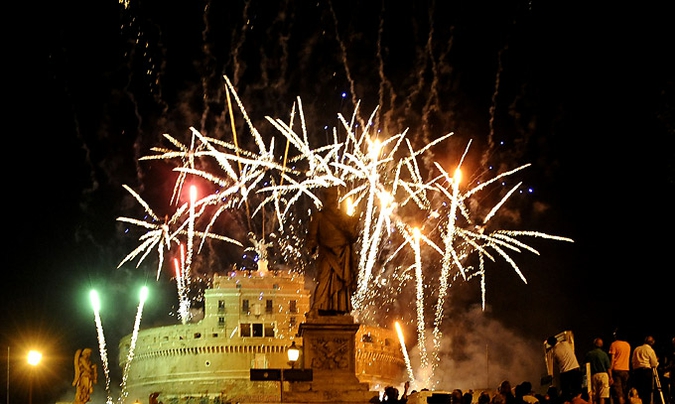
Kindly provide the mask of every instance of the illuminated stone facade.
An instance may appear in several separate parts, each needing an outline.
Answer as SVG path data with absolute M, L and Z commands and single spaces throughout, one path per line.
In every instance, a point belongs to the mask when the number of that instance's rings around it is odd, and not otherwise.
M 139 399 L 144 403 L 152 392 L 160 392 L 160 400 L 165 404 L 279 402 L 284 391 L 291 389 L 285 381 L 283 392 L 278 381 L 250 381 L 250 369 L 271 369 L 288 368 L 287 349 L 293 341 L 302 349 L 302 338 L 298 335 L 299 325 L 305 321 L 305 314 L 309 311 L 310 293 L 305 287 L 304 276 L 296 273 L 277 271 L 233 271 L 226 276 L 215 275 L 210 289 L 205 292 L 204 316 L 200 321 L 147 329 L 139 331 L 125 385 L 127 403 Z M 355 338 L 355 374 L 359 381 L 368 385 L 371 390 L 381 390 L 384 385 L 401 385 L 404 380 L 405 365 L 396 334 L 393 330 L 360 325 Z M 132 336 L 128 335 L 121 340 L 119 361 L 122 369 L 126 366 Z M 295 368 L 305 367 L 302 354 Z

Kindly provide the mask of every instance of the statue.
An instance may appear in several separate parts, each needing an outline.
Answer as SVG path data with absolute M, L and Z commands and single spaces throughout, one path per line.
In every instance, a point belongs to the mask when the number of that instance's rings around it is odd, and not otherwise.
M 325 188 L 322 199 L 323 208 L 314 214 L 310 222 L 307 240 L 307 246 L 312 254 L 317 254 L 316 264 L 317 270 L 317 283 L 313 296 L 313 301 L 311 311 L 319 315 L 328 315 L 349 314 L 352 309 L 351 299 L 356 287 L 357 260 L 353 245 L 358 237 L 357 226 L 359 217 L 350 217 L 339 209 L 338 191 L 336 187 Z
M 158 392 L 154 392 L 149 395 L 149 404 L 163 404 L 163 402 L 159 401 L 158 401 L 157 397 L 162 393 Z
M 74 366 L 75 376 L 72 385 L 76 387 L 76 392 L 74 404 L 84 404 L 90 401 L 91 394 L 93 393 L 93 385 L 97 383 L 97 378 L 98 374 L 96 365 L 91 362 L 91 356 L 92 350 L 89 348 L 85 348 L 76 350 L 74 358 Z

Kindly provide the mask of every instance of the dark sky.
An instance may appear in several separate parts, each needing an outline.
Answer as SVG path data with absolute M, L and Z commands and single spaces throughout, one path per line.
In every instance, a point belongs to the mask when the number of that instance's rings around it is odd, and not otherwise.
M 156 281 L 153 260 L 139 269 L 115 267 L 136 244 L 114 220 L 140 212 L 121 184 L 128 184 L 152 201 L 166 200 L 173 182 L 168 170 L 137 162 L 168 133 L 177 138 L 187 136 L 190 125 L 211 134 L 223 129 L 218 119 L 224 107 L 223 74 L 231 78 L 254 121 L 263 125 L 265 115 L 286 118 L 296 97 L 301 96 L 313 135 L 321 138 L 323 125 L 335 125 L 337 113 L 351 114 L 356 99 L 367 115 L 380 103 L 392 131 L 409 128 L 417 142 L 453 131 L 457 139 L 440 159 L 456 159 L 471 138 L 473 159 L 488 153 L 491 164 L 510 168 L 532 162 L 523 180 L 535 192 L 519 201 L 521 227 L 572 238 L 575 243 L 536 242 L 541 256 L 517 255 L 518 264 L 528 277 L 527 286 L 506 266 L 488 277 L 489 314 L 515 335 L 542 341 L 550 334 L 573 329 L 583 352 L 596 335 L 609 338 L 615 326 L 626 331 L 634 344 L 653 333 L 662 349 L 675 333 L 671 250 L 675 200 L 675 137 L 674 30 L 665 5 L 589 6 L 583 2 L 505 1 L 371 2 L 343 1 L 321 2 L 194 2 L 131 1 L 127 9 L 114 2 L 58 2 L 41 5 L 33 22 L 12 32 L 5 65 L 9 111 L 4 122 L 7 231 L 5 280 L 2 284 L 1 349 L 10 351 L 11 402 L 23 401 L 28 387 L 23 352 L 30 343 L 41 347 L 47 357 L 39 372 L 34 402 L 49 402 L 71 393 L 72 355 L 78 347 L 97 346 L 95 324 L 88 301 L 89 289 L 97 288 L 114 310 L 104 313 L 111 368 L 116 368 L 117 340 L 132 330 L 138 285 L 148 282 L 161 297 L 146 307 L 146 325 L 166 321 L 174 303 L 169 280 Z M 457 305 L 480 301 L 469 287 L 457 290 Z

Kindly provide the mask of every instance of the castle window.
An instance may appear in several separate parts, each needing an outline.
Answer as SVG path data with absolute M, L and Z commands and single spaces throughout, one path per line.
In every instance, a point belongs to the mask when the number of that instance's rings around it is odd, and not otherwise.
M 290 300 L 289 305 L 289 311 L 292 313 L 298 313 L 297 302 L 297 300 Z
M 248 299 L 244 299 L 243 301 L 242 299 L 242 312 L 245 313 L 250 314 L 250 310 L 249 301 Z
M 274 337 L 275 335 L 275 330 L 274 323 L 266 323 L 264 327 L 264 336 L 267 337 Z
M 241 337 L 275 337 L 275 323 L 241 323 L 239 327 Z
M 291 316 L 289 319 L 289 324 L 291 328 L 295 327 L 297 323 L 296 317 L 295 316 Z
M 264 336 L 263 331 L 264 331 L 263 324 L 255 323 L 253 325 L 252 323 L 252 328 L 253 332 L 252 336 L 255 337 L 262 337 Z
M 218 326 L 220 327 L 224 327 L 225 325 L 225 317 L 218 317 Z
M 225 310 L 225 304 L 224 300 L 218 300 L 218 311 L 219 313 L 223 313 Z
M 272 314 L 273 312 L 273 300 L 271 299 L 267 299 L 266 301 L 266 305 L 265 310 L 266 314 Z
M 201 333 L 197 333 L 199 332 L 195 333 L 194 334 L 194 339 L 198 339 L 201 338 Z

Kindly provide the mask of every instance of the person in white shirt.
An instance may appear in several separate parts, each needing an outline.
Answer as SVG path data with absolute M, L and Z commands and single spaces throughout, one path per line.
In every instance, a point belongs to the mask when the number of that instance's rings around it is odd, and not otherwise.
M 651 336 L 647 336 L 644 341 L 644 344 L 639 346 L 634 349 L 632 357 L 632 369 L 633 373 L 631 377 L 633 386 L 635 387 L 643 404 L 651 404 L 652 399 L 654 370 L 659 364 L 656 354 L 653 348 L 656 340 Z
M 572 345 L 567 341 L 558 341 L 555 336 L 551 336 L 546 340 L 551 349 L 554 362 L 557 363 L 560 374 L 560 392 L 563 400 L 569 400 L 581 390 L 583 375 Z

